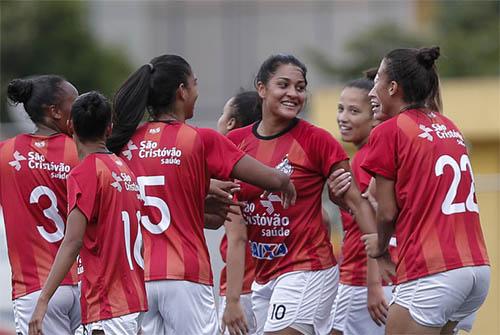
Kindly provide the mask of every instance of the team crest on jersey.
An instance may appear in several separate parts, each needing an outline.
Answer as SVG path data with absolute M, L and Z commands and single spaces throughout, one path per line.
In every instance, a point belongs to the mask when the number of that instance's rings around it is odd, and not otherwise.
M 261 205 L 266 209 L 266 211 L 269 215 L 273 214 L 275 209 L 274 210 L 273 202 L 276 202 L 281 203 L 281 198 L 277 195 L 271 193 L 271 194 L 268 195 L 267 200 L 260 200 Z
M 13 167 L 16 171 L 20 171 L 21 167 L 21 166 L 20 162 L 27 159 L 17 151 L 15 151 L 13 155 L 14 159 L 14 160 L 9 162 L 9 165 Z
M 132 158 L 132 152 L 133 150 L 137 150 L 139 148 L 131 141 L 133 140 L 129 140 L 129 141 L 127 144 L 127 149 L 122 152 L 123 156 L 129 160 L 129 162 Z
M 286 174 L 290 176 L 292 174 L 293 170 L 293 168 L 288 158 L 288 154 L 286 154 L 282 161 L 277 165 L 276 166 L 275 168 Z
M 114 172 L 112 172 L 112 176 L 114 180 L 115 181 L 111 183 L 111 186 L 115 188 L 120 192 L 122 191 L 122 187 L 120 183 L 122 181 L 123 181 L 121 177 Z
M 46 146 L 46 142 L 44 141 L 36 141 L 38 142 L 34 142 L 34 145 L 38 148 L 44 148 Z
M 419 127 L 423 132 L 422 133 L 418 135 L 418 137 L 426 139 L 432 142 L 434 138 L 433 137 L 431 133 L 434 131 L 432 129 L 420 124 Z
M 152 134 L 156 134 L 160 133 L 161 128 L 159 127 L 155 128 L 153 128 L 149 130 L 149 133 Z

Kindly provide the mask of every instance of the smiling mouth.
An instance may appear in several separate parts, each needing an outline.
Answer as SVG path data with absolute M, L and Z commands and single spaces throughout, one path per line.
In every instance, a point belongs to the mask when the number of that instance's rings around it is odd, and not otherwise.
M 352 128 L 344 125 L 339 125 L 339 130 L 342 132 L 347 132 L 352 130 Z
M 282 101 L 281 104 L 286 107 L 290 108 L 294 108 L 298 106 L 299 105 L 295 102 L 290 101 L 286 100 L 288 101 Z
M 370 102 L 372 111 L 375 112 L 377 112 L 379 110 L 380 106 L 380 104 L 375 100 L 371 100 Z

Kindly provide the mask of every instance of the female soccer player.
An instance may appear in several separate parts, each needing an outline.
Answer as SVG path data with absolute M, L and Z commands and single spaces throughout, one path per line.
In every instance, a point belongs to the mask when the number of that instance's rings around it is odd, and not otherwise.
M 262 100 L 256 91 L 246 91 L 240 93 L 228 100 L 218 121 L 217 126 L 220 133 L 226 135 L 229 131 L 249 125 L 261 119 L 262 115 Z M 245 259 L 245 267 L 241 294 L 238 298 L 242 308 L 248 324 L 248 334 L 254 334 L 255 330 L 255 320 L 252 309 L 251 296 L 251 286 L 255 276 L 255 267 L 248 244 L 241 240 L 239 240 L 234 243 L 243 243 L 246 250 Z M 223 320 L 223 316 L 227 303 L 226 299 L 227 277 L 226 266 L 221 270 L 220 283 L 220 289 L 219 312 L 220 323 L 224 329 Z M 221 241 L 220 250 L 223 261 L 226 262 L 228 251 L 228 242 L 226 233 Z M 228 329 L 224 332 L 229 335 L 232 325 L 228 325 Z M 226 223 L 226 229 L 231 229 L 232 223 Z
M 438 47 L 417 49 L 396 49 L 388 53 L 381 62 L 370 96 L 374 104 L 380 104 L 378 119 L 388 119 L 372 131 L 369 142 L 369 151 L 361 166 L 376 178 L 376 188 L 378 236 L 364 236 L 368 255 L 375 258 L 386 257 L 388 241 L 395 230 L 398 243 L 397 285 L 389 312 L 386 330 L 387 334 L 450 334 L 457 323 L 478 309 L 484 301 L 488 291 L 490 276 L 489 262 L 479 220 L 479 212 L 475 196 L 472 170 L 463 136 L 453 122 L 439 112 L 440 103 L 439 80 L 435 64 L 440 52 Z
M 295 190 L 287 175 L 266 167 L 236 148 L 231 142 L 214 130 L 191 127 L 184 122 L 193 116 L 195 102 L 198 95 L 196 78 L 189 64 L 181 57 L 174 55 L 164 55 L 155 58 L 148 64 L 141 67 L 124 83 L 115 96 L 115 125 L 113 134 L 108 143 L 113 151 L 119 152 L 137 176 L 140 190 L 146 206 L 141 218 L 144 231 L 145 278 L 149 309 L 145 316 L 143 329 L 146 334 L 217 334 L 219 330 L 212 285 L 213 281 L 209 255 L 203 232 L 204 222 L 204 202 L 211 176 L 218 179 L 238 178 L 268 189 L 284 193 L 284 207 L 294 202 Z M 146 124 L 137 127 L 147 109 L 151 118 Z
M 69 172 L 78 162 L 76 147 L 72 139 L 68 136 L 66 122 L 69 117 L 71 106 L 78 94 L 74 86 L 61 77 L 53 75 L 44 75 L 21 79 L 15 79 L 8 84 L 7 95 L 13 103 L 21 103 L 36 127 L 33 133 L 19 135 L 0 143 L 0 200 L 4 215 L 9 259 L 12 271 L 12 294 L 16 333 L 27 334 L 29 321 L 42 287 L 46 280 L 64 235 L 67 215 L 66 179 Z M 47 313 L 43 326 L 47 333 L 60 334 L 72 334 L 81 323 L 76 267 L 64 273 L 61 286 L 55 291 L 54 298 L 48 306 Z
M 340 266 L 340 283 L 333 310 L 333 326 L 335 334 L 384 334 L 385 327 L 377 320 L 385 319 L 391 295 L 391 286 L 382 286 L 378 274 L 373 278 L 367 277 L 367 256 L 361 238 L 362 234 L 354 218 L 346 210 L 341 210 L 341 215 L 344 234 L 342 249 L 343 260 Z M 367 78 L 354 80 L 348 83 L 341 93 L 338 106 L 337 120 L 342 140 L 354 144 L 358 150 L 351 162 L 352 173 L 360 190 L 366 192 L 370 183 L 371 177 L 367 172 L 361 169 L 360 165 L 367 153 L 367 142 L 371 131 L 378 121 L 374 120 L 368 92 L 373 88 L 373 80 L 376 70 L 367 73 Z M 378 326 L 373 321 L 377 322 Z
M 257 333 L 282 334 L 328 334 L 331 329 L 330 317 L 338 281 L 338 271 L 326 227 L 322 222 L 321 195 L 324 184 L 332 171 L 339 168 L 349 170 L 348 157 L 338 142 L 327 132 L 297 117 L 306 100 L 306 67 L 292 55 L 279 54 L 269 57 L 262 65 L 255 80 L 256 88 L 263 101 L 262 120 L 254 125 L 229 132 L 228 137 L 244 151 L 266 164 L 290 175 L 298 191 L 297 204 L 287 209 L 280 206 L 280 196 L 274 193 L 263 193 L 262 189 L 243 183 L 237 199 L 246 202 L 242 212 L 247 227 L 241 225 L 242 238 L 246 238 L 247 229 L 252 256 L 256 261 L 256 278 L 252 288 L 252 306 L 257 319 Z M 375 230 L 372 210 L 367 201 L 361 198 L 357 187 L 353 183 L 345 195 L 346 202 L 364 227 L 363 231 Z M 228 273 L 232 271 L 228 265 Z M 242 272 L 242 267 L 236 271 Z
M 105 147 L 106 138 L 111 132 L 111 107 L 106 98 L 96 92 L 89 92 L 79 97 L 72 107 L 69 127 L 77 146 L 81 162 L 68 176 L 68 206 L 69 210 L 67 231 L 48 278 L 39 298 L 30 323 L 30 335 L 48 333 L 41 325 L 51 297 L 79 253 L 83 267 L 81 293 L 82 322 L 90 334 L 136 335 L 140 331 L 141 314 L 147 307 L 141 251 L 141 239 L 139 218 L 142 205 L 135 176 L 121 158 L 114 155 Z

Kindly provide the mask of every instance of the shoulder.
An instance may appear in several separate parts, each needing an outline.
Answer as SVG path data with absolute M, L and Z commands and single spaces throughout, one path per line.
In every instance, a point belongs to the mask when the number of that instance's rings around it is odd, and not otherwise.
M 231 141 L 237 145 L 237 144 L 241 143 L 244 139 L 253 134 L 253 130 L 254 124 L 252 124 L 245 127 L 239 128 L 231 131 L 227 134 L 227 138 Z

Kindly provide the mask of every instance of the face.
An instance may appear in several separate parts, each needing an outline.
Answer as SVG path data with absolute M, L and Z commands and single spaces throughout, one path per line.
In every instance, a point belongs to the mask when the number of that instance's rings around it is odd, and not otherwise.
M 221 134 L 225 135 L 231 130 L 235 127 L 235 118 L 231 116 L 233 112 L 233 108 L 234 108 L 232 105 L 234 98 L 230 98 L 226 103 L 223 109 L 223 112 L 218 120 L 217 124 L 217 128 L 218 130 Z
M 194 109 L 195 103 L 198 97 L 198 93 L 197 80 L 196 76 L 193 73 L 188 77 L 187 82 L 187 87 L 184 88 L 186 93 L 185 108 L 185 118 L 188 119 L 192 118 L 194 113 Z
M 390 81 L 386 71 L 385 59 L 383 59 L 380 65 L 376 76 L 374 80 L 374 87 L 369 93 L 370 102 L 372 106 L 372 110 L 374 114 L 375 119 L 380 121 L 384 121 L 388 119 L 397 114 L 397 110 L 394 109 L 393 106 L 395 90 L 397 85 L 394 81 Z
M 346 87 L 341 93 L 338 106 L 337 121 L 343 141 L 352 143 L 358 146 L 365 144 L 374 125 L 374 121 L 370 103 L 366 90 L 353 87 Z
M 78 92 L 74 86 L 70 83 L 65 81 L 61 85 L 61 92 L 62 90 L 61 100 L 55 107 L 52 114 L 54 119 L 54 121 L 59 130 L 67 134 L 68 134 L 68 121 L 70 117 L 71 112 L 71 108 L 75 100 L 78 96 Z
M 263 100 L 263 115 L 270 114 L 278 118 L 289 120 L 295 118 L 302 109 L 304 105 L 306 97 L 306 83 L 302 72 L 300 68 L 291 64 L 281 64 L 270 78 L 267 84 L 259 82 L 257 86 L 258 92 Z

